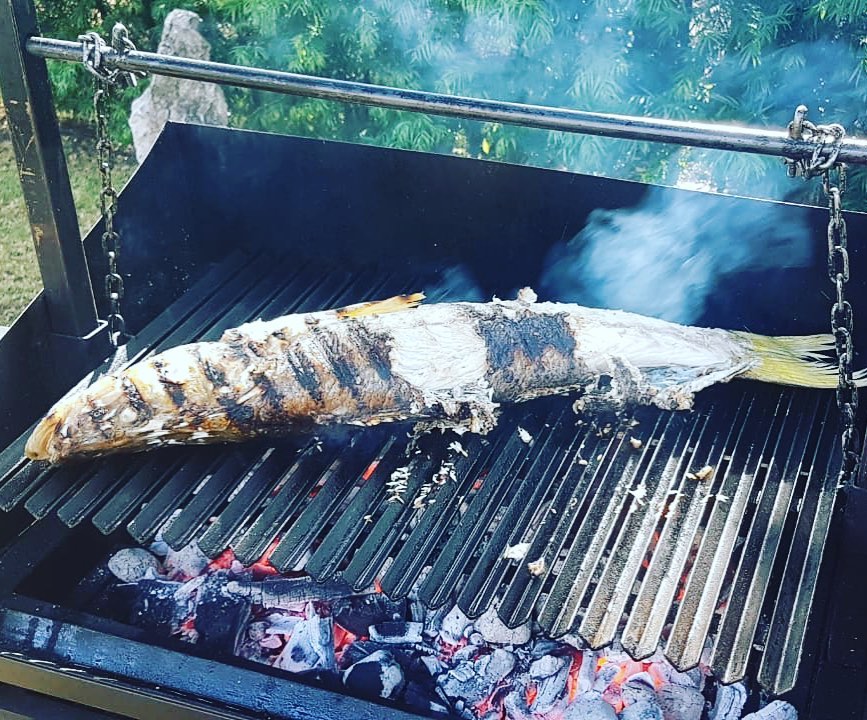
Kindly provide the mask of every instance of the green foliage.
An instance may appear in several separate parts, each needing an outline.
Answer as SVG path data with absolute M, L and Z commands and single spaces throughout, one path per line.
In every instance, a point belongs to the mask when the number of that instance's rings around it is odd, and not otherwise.
M 174 6 L 199 12 L 216 60 L 387 85 L 583 109 L 704 121 L 730 121 L 784 128 L 797 104 L 806 103 L 815 122 L 840 122 L 854 133 L 867 125 L 867 0 L 414 0 L 184 0 L 41 0 L 39 10 L 44 33 L 68 39 L 93 28 L 107 37 L 114 21 L 125 22 L 139 48 L 156 48 L 163 19 Z M 768 179 L 781 173 L 779 163 L 750 157 L 689 152 L 674 147 L 573 136 L 267 94 L 240 89 L 227 89 L 234 126 L 528 163 L 668 183 L 686 167 L 705 166 L 700 174 L 718 188 L 737 192 L 778 193 L 784 185 Z M 71 120 L 90 121 L 92 84 L 81 67 L 53 62 L 51 72 L 59 108 Z M 128 139 L 124 117 L 134 91 L 127 91 L 110 120 L 115 135 Z M 852 187 L 863 194 L 866 174 L 854 172 Z

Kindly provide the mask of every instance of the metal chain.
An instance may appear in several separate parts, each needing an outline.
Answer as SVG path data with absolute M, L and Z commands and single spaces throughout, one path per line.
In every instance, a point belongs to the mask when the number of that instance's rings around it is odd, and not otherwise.
M 110 343 L 117 348 L 125 334 L 125 322 L 121 312 L 120 302 L 124 294 L 124 286 L 123 279 L 118 271 L 118 260 L 120 249 L 120 237 L 114 226 L 114 219 L 117 209 L 117 193 L 112 182 L 113 154 L 113 147 L 107 127 L 107 109 L 112 87 L 111 82 L 98 78 L 94 97 L 97 131 L 97 153 L 99 170 L 101 175 L 100 207 L 104 225 L 102 237 L 102 247 L 107 263 L 107 273 L 105 277 L 105 291 L 109 306 L 107 319 Z
M 835 296 L 831 309 L 831 325 L 837 357 L 838 377 L 836 397 L 841 419 L 841 441 L 843 460 L 840 476 L 841 483 L 847 482 L 858 467 L 860 440 L 856 424 L 858 405 L 858 393 L 853 374 L 854 348 L 853 344 L 854 320 L 852 304 L 846 299 L 845 288 L 850 278 L 847 228 L 842 212 L 842 196 L 846 189 L 846 166 L 837 161 L 845 130 L 840 124 L 816 125 L 806 119 L 807 107 L 799 104 L 788 127 L 789 137 L 794 140 L 815 142 L 816 146 L 810 158 L 786 159 L 789 177 L 802 176 L 805 180 L 818 175 L 822 176 L 822 186 L 829 205 L 829 221 L 827 229 L 828 258 L 827 263 L 828 277 L 835 289 Z
M 107 272 L 105 276 L 105 292 L 109 308 L 107 319 L 110 343 L 115 349 L 125 337 L 125 321 L 121 312 L 121 301 L 124 295 L 124 283 L 118 268 L 120 249 L 120 237 L 114 225 L 118 195 L 112 181 L 113 157 L 113 147 L 108 129 L 107 115 L 113 88 L 119 84 L 136 85 L 136 74 L 106 68 L 103 62 L 105 55 L 111 51 L 122 54 L 135 49 L 123 24 L 117 23 L 112 30 L 112 47 L 108 46 L 96 32 L 89 32 L 77 38 L 82 42 L 82 59 L 86 69 L 96 78 L 96 84 L 93 101 L 96 120 L 98 165 L 101 176 L 100 205 L 104 226 L 101 241 L 107 264 Z
M 853 376 L 854 349 L 853 344 L 854 322 L 852 305 L 845 297 L 845 287 L 850 278 L 850 269 L 846 223 L 842 213 L 842 196 L 846 188 L 846 169 L 844 164 L 836 164 L 822 172 L 823 189 L 829 203 L 829 220 L 827 232 L 828 248 L 828 277 L 837 292 L 831 310 L 831 327 L 834 338 L 838 362 L 837 404 L 841 414 L 841 441 L 843 456 L 843 465 L 841 469 L 841 482 L 847 482 L 857 468 L 860 440 L 856 424 L 858 405 L 858 392 Z M 836 173 L 836 180 L 831 176 Z

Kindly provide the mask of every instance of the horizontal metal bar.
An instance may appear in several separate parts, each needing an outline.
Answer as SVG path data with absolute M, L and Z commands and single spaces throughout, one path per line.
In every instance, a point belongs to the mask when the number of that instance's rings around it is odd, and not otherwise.
M 109 49 L 103 56 L 104 66 L 129 71 L 137 71 L 302 96 L 484 121 L 499 122 L 537 128 L 631 140 L 656 142 L 794 158 L 810 157 L 817 146 L 813 143 L 791 140 L 784 131 L 722 124 L 700 123 L 601 113 L 465 97 L 367 84 L 137 51 L 121 54 Z M 27 50 L 34 55 L 57 60 L 82 61 L 82 43 L 33 36 L 27 43 Z M 838 158 L 843 162 L 867 164 L 867 139 L 848 139 L 843 142 Z

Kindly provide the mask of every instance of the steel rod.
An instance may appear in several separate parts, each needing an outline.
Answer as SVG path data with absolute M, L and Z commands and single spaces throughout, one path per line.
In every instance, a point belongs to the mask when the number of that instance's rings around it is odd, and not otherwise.
M 784 131 L 713 123 L 698 123 L 642 117 L 608 114 L 449 95 L 309 76 L 285 72 L 136 51 L 123 54 L 107 50 L 103 61 L 107 67 L 130 71 L 137 71 L 295 95 L 476 120 L 498 122 L 536 128 L 602 136 L 621 139 L 656 142 L 794 158 L 810 157 L 816 147 L 814 143 L 791 140 Z M 44 58 L 81 62 L 82 43 L 39 37 L 28 39 L 27 48 L 30 53 Z M 838 159 L 843 162 L 867 164 L 867 139 L 846 139 L 842 145 Z
M 36 31 L 36 15 L 32 3 L 15 0 L 0 0 L 0 88 L 5 106 L 22 189 L 44 288 L 44 298 L 52 331 L 59 334 L 78 338 L 88 336 L 98 328 L 97 312 L 83 249 L 45 62 L 25 51 L 26 39 Z

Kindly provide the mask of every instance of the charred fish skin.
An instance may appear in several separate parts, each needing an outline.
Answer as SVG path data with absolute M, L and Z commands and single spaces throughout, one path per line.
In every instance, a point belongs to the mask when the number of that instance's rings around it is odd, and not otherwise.
M 396 421 L 423 421 L 485 433 L 495 425 L 498 406 L 553 394 L 588 391 L 610 404 L 651 403 L 665 409 L 688 409 L 697 390 L 738 376 L 819 387 L 834 387 L 835 371 L 816 361 L 815 347 L 827 347 L 827 337 L 767 338 L 722 330 L 687 327 L 619 311 L 599 310 L 570 304 L 538 303 L 533 292 L 524 290 L 514 302 L 418 304 L 420 295 L 397 297 L 333 311 L 290 315 L 268 321 L 257 321 L 226 331 L 219 341 L 183 345 L 154 355 L 59 401 L 30 437 L 26 450 L 29 457 L 53 462 L 120 451 L 137 451 L 160 445 L 222 442 L 285 434 L 319 425 L 344 424 L 367 425 Z M 596 386 L 603 376 L 608 380 L 603 391 Z

